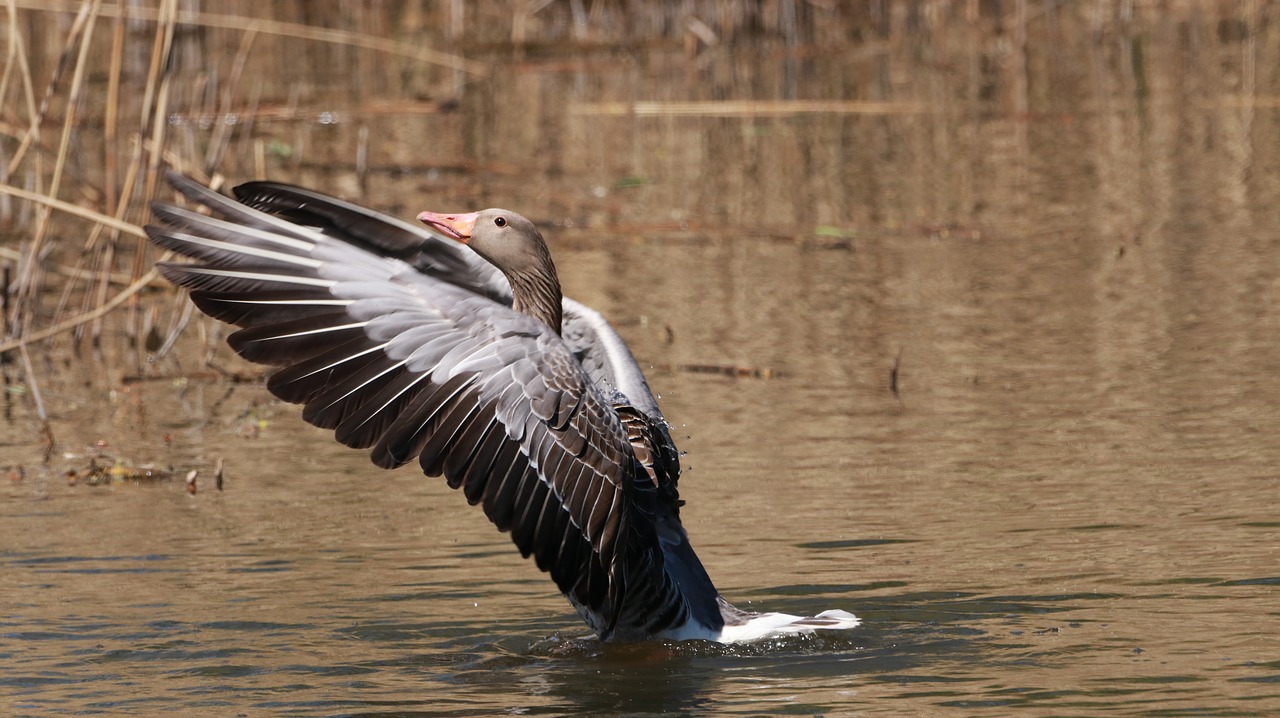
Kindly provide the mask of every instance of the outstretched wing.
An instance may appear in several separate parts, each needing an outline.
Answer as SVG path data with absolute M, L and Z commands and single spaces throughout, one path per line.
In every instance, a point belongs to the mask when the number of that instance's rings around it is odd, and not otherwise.
M 412 265 L 420 272 L 490 298 L 509 307 L 512 303 L 511 287 L 497 268 L 457 242 L 444 237 L 424 226 L 412 224 L 395 217 L 300 187 L 270 181 L 253 181 L 236 186 L 233 191 L 241 204 L 318 230 L 376 255 L 400 259 Z
M 186 178 L 174 174 L 169 180 L 187 197 L 214 210 L 216 218 L 162 203 L 152 207 L 159 224 L 147 227 L 152 242 L 197 260 L 194 264 L 163 263 L 159 269 L 168 280 L 190 289 L 193 302 L 211 316 L 244 327 L 230 336 L 230 345 L 248 360 L 282 367 L 268 381 L 268 389 L 283 400 L 303 404 L 306 421 L 331 430 L 344 445 L 370 450 L 375 464 L 390 468 L 418 459 L 427 475 L 445 475 L 450 486 L 458 488 L 547 573 L 576 605 L 589 609 L 601 634 L 611 631 L 622 596 L 639 577 L 620 577 L 621 565 L 657 546 L 649 476 L 637 461 L 622 421 L 562 340 L 545 325 L 490 298 L 491 281 L 467 261 L 441 261 L 433 271 L 361 249 L 359 244 L 242 206 Z M 671 585 L 656 590 L 668 606 L 685 603 Z M 661 574 L 661 559 L 652 554 L 643 562 Z M 423 241 L 444 242 L 408 226 Z M 344 209 L 325 197 L 327 211 Z M 316 208 L 296 208 L 298 218 Z

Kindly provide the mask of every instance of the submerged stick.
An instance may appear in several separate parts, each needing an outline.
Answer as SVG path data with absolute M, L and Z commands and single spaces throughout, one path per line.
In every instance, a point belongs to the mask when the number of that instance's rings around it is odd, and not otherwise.
M 34 370 L 29 357 L 25 344 L 18 346 L 20 356 L 22 360 L 26 382 L 31 394 L 44 441 L 43 462 L 47 464 L 53 452 L 55 442 L 50 423 L 43 402 Z

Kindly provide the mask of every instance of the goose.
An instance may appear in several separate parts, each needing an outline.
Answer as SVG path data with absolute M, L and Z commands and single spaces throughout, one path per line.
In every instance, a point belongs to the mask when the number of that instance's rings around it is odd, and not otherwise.
M 860 619 L 843 610 L 829 610 L 810 617 L 740 610 L 721 597 L 695 553 L 680 520 L 679 455 L 657 402 L 626 343 L 600 313 L 563 295 L 547 244 L 534 222 L 504 208 L 453 214 L 421 212 L 418 225 L 310 190 L 276 182 L 256 181 L 236 186 L 233 199 L 173 170 L 166 179 L 190 204 L 153 203 L 150 242 L 196 261 L 157 263 L 159 273 L 187 291 L 202 312 L 241 328 L 227 337 L 232 349 L 249 361 L 277 367 L 265 386 L 280 400 L 303 405 L 302 417 L 349 447 L 368 450 L 376 466 L 391 469 L 417 460 L 426 475 L 443 477 L 500 530 L 552 580 L 600 641 L 701 640 L 729 643 L 855 627 Z

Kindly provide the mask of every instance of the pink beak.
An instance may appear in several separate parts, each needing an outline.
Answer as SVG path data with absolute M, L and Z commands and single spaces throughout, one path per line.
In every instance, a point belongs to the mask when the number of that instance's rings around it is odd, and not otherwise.
M 464 244 L 469 243 L 478 217 L 478 212 L 462 214 L 441 214 L 425 211 L 419 214 L 417 219 L 443 234 Z

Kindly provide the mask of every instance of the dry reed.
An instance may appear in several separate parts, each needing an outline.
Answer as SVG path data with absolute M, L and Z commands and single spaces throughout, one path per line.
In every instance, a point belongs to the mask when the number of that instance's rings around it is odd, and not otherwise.
M 490 64 L 386 36 L 278 20 L 184 10 L 179 0 L 154 0 L 153 5 L 105 0 L 4 0 L 6 52 L 0 87 L 0 220 L 22 234 L 18 248 L 0 247 L 4 296 L 0 356 L 15 351 L 51 447 L 42 393 L 28 352 L 32 343 L 68 335 L 78 342 L 85 330 L 96 345 L 103 331 L 101 319 L 126 306 L 125 333 L 139 353 L 152 323 L 137 299 L 158 280 L 141 225 L 147 220 L 145 201 L 156 194 L 160 170 L 167 164 L 207 179 L 233 150 L 237 134 L 258 175 L 266 174 L 267 143 L 251 131 L 255 122 L 312 118 L 316 112 L 293 103 L 260 105 L 256 88 L 241 88 L 251 54 L 264 35 L 350 47 L 447 69 L 458 84 L 490 74 Z M 1012 3 L 1012 12 L 987 14 L 976 0 L 857 3 L 800 1 L 688 0 L 649 3 L 597 2 L 551 3 L 533 0 L 519 3 L 443 3 L 445 36 L 459 44 L 531 51 L 539 42 L 569 50 L 608 47 L 611 42 L 684 44 L 690 54 L 728 52 L 736 38 L 762 33 L 780 44 L 788 58 L 804 56 L 802 41 L 818 47 L 857 40 L 875 48 L 903 41 L 904 36 L 945 30 L 948 23 L 983 24 L 1024 43 L 1028 21 L 1054 11 L 1055 4 Z M 813 100 L 645 101 L 583 104 L 569 108 L 573 114 L 712 117 L 782 117 L 813 114 L 878 115 L 931 112 L 916 103 Z M 174 40 L 184 26 L 239 33 L 230 72 L 219 82 L 213 79 L 204 105 L 174 88 Z M 87 129 L 103 136 L 99 178 L 87 179 L 76 156 L 75 134 L 86 130 L 85 99 L 99 66 L 105 68 L 101 126 Z M 385 113 L 429 113 L 441 110 L 434 100 L 369 98 L 352 111 L 364 118 Z M 141 94 L 127 84 L 130 33 L 140 27 L 151 33 Z M 174 118 L 215 127 L 202 151 L 178 147 L 168 135 Z M 1095 28 L 1127 22 L 1135 8 L 1129 0 L 1093 3 L 1087 11 Z M 193 321 L 190 303 L 176 301 L 157 353 L 164 356 Z M 359 128 L 355 172 L 363 183 L 369 172 L 368 127 Z M 51 246 L 64 233 L 85 237 L 78 247 L 63 246 L 66 264 L 58 264 Z M 54 15 L 70 22 L 48 24 L 40 46 L 23 31 Z M 93 64 L 93 41 L 106 35 L 107 62 Z M 1241 104 L 1274 108 L 1276 97 L 1240 97 Z M 341 3 L 344 12 L 376 13 L 359 3 Z M 51 312 L 40 306 L 57 289 L 58 300 Z M 478 167 L 490 174 L 506 171 L 492 163 Z M 236 126 L 218 120 L 232 115 L 241 120 Z M 60 48 L 49 56 L 39 56 L 42 47 Z

